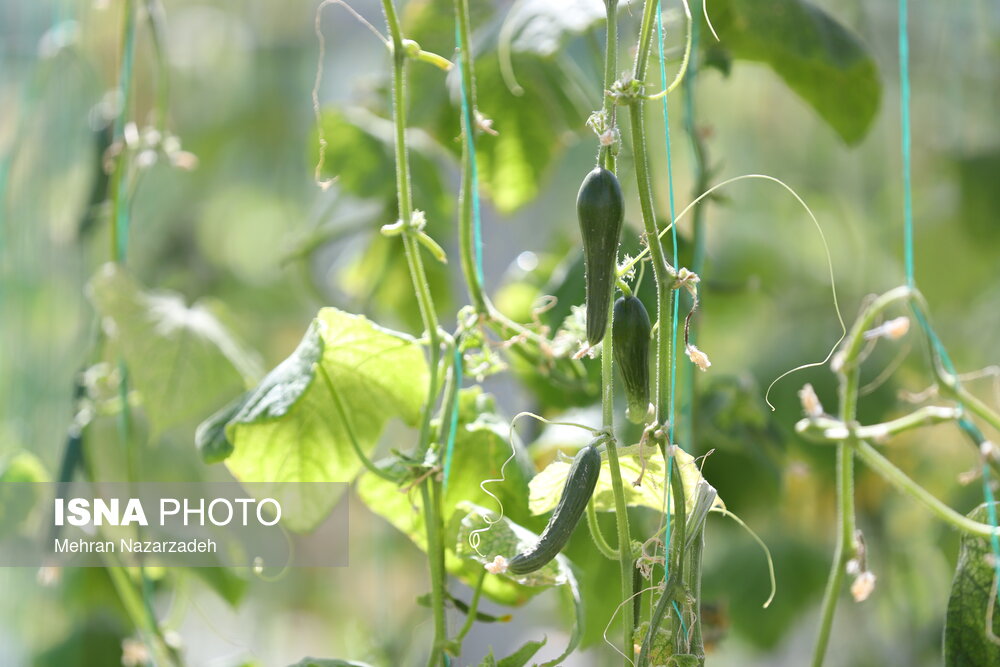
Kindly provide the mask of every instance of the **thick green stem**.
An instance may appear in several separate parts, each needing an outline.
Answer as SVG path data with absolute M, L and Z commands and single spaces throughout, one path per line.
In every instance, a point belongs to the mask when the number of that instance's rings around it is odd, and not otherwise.
M 833 559 L 824 594 L 819 632 L 814 649 L 812 666 L 819 667 L 823 664 L 830 635 L 838 597 L 843 583 L 847 563 L 853 556 L 853 451 L 847 443 L 837 443 L 837 483 L 839 532 Z
M 420 484 L 425 525 L 431 584 L 431 599 L 434 622 L 434 640 L 428 662 L 428 667 L 436 667 L 445 664 L 444 647 L 447 640 L 447 627 L 444 606 L 445 574 L 444 563 L 444 552 L 442 540 L 440 485 L 432 476 Z
M 636 159 L 636 170 L 639 183 L 640 201 L 647 242 L 651 252 L 654 273 L 657 289 L 657 322 L 663 322 L 670 317 L 673 292 L 669 283 L 670 273 L 658 236 L 652 197 L 652 191 L 648 176 L 648 168 L 641 105 L 637 102 L 631 106 L 630 111 L 632 125 L 633 149 Z M 668 420 L 669 365 L 672 343 L 668 327 L 658 326 L 656 336 L 657 344 L 655 386 L 656 415 L 658 423 L 665 424 Z
M 650 617 L 648 629 L 641 645 L 639 658 L 636 663 L 637 667 L 648 667 L 650 650 L 668 609 L 678 602 L 685 608 L 690 608 L 688 596 L 684 595 L 685 585 L 685 556 L 687 543 L 686 532 L 686 500 L 679 473 L 676 482 L 668 479 L 673 505 L 667 511 L 673 510 L 674 516 L 666 560 L 667 565 L 666 572 L 668 576 L 661 596 Z M 686 651 L 687 639 L 678 631 L 674 633 L 675 650 L 682 653 Z M 700 592 L 700 570 L 694 575 L 698 577 L 698 589 Z M 694 606 L 692 612 L 697 613 L 698 607 Z M 672 464 L 671 468 L 678 467 Z
M 940 406 L 923 406 L 904 416 L 890 421 L 869 425 L 854 427 L 853 434 L 860 440 L 871 440 L 879 443 L 892 436 L 921 427 L 958 420 L 962 414 L 959 408 Z M 805 418 L 796 424 L 796 431 L 801 435 L 820 442 L 837 442 L 842 440 L 851 429 L 837 419 L 825 416 Z
M 602 406 L 603 426 L 610 436 L 607 443 L 607 451 L 613 489 L 618 536 L 617 555 L 620 565 L 623 641 L 623 652 L 628 656 L 632 654 L 634 619 L 634 606 L 631 602 L 633 591 L 634 567 L 627 504 L 613 431 L 614 402 L 612 341 L 610 333 L 613 323 L 613 304 L 608 304 L 607 328 L 602 346 Z M 617 70 L 617 0 L 606 0 L 607 29 L 605 59 L 603 107 L 609 128 L 614 128 L 616 110 L 614 100 L 609 94 Z M 613 152 L 605 148 L 600 152 L 605 168 L 614 171 L 615 163 Z M 593 511 L 592 503 L 588 508 L 588 520 L 593 534 L 600 535 L 595 517 L 589 516 Z M 597 547 L 607 554 L 599 542 Z M 625 664 L 630 665 L 632 661 L 627 658 Z
M 676 580 L 680 586 L 683 594 L 685 586 L 685 554 L 687 543 L 686 534 L 687 530 L 686 503 L 683 481 L 675 458 L 673 467 L 675 471 L 676 480 L 669 480 L 673 501 L 674 518 L 667 562 L 673 561 L 670 573 L 671 578 L 676 576 Z M 675 632 L 674 636 L 675 650 L 681 650 L 685 642 L 680 632 Z M 679 600 L 683 611 L 687 610 L 689 601 L 686 595 L 677 596 Z M 649 629 L 649 635 L 654 637 L 657 628 L 651 621 Z
M 926 507 L 937 517 L 960 531 L 983 537 L 990 537 L 995 533 L 1000 535 L 1000 529 L 994 530 L 991 526 L 972 520 L 950 508 L 926 490 L 883 456 L 867 442 L 859 441 L 855 446 L 855 451 L 861 460 L 899 490 L 913 498 Z
M 992 410 L 982 401 L 977 397 L 968 392 L 963 386 L 956 384 L 948 385 L 948 391 L 952 392 L 959 402 L 971 412 L 977 415 L 995 429 L 1000 431 L 1000 415 L 996 412 Z
M 441 341 L 435 309 L 420 254 L 419 244 L 413 236 L 410 226 L 413 212 L 411 182 L 406 143 L 405 60 L 401 27 L 392 0 L 383 0 L 383 7 L 393 46 L 392 58 L 393 62 L 393 118 L 395 130 L 395 163 L 399 218 L 404 226 L 403 241 L 409 269 L 429 342 L 430 376 L 427 403 L 424 408 L 417 450 L 419 456 L 423 456 L 430 446 L 430 422 L 438 391 L 440 367 Z M 447 631 L 444 607 L 444 589 L 445 585 L 444 552 L 442 540 L 440 485 L 432 475 L 421 484 L 431 586 L 432 607 L 434 622 L 434 641 L 428 664 L 435 666 L 443 663 Z
M 673 292 L 670 282 L 673 271 L 666 259 L 659 237 L 659 229 L 656 221 L 643 114 L 643 100 L 634 100 L 629 107 L 633 150 L 640 204 L 646 239 L 651 255 L 658 296 L 657 321 L 664 322 L 670 317 Z M 672 352 L 670 332 L 667 327 L 659 326 L 657 330 L 656 393 L 657 420 L 661 424 L 666 424 L 668 417 L 669 386 L 668 367 Z M 647 0 L 640 30 L 639 48 L 637 52 L 634 76 L 637 81 L 644 81 L 657 4 L 657 0 Z
M 622 602 L 629 602 L 621 606 L 621 611 L 625 643 L 623 649 L 627 656 L 631 653 L 633 642 L 633 630 L 634 624 L 633 605 L 629 601 L 632 595 L 633 567 L 633 557 L 628 514 L 616 444 L 613 437 L 608 439 L 606 445 L 614 497 L 618 539 L 617 553 L 620 565 Z M 630 659 L 625 663 L 631 665 Z
M 688 563 L 686 567 L 687 587 L 690 593 L 693 612 L 688 630 L 687 652 L 693 654 L 699 657 L 700 664 L 704 664 L 704 646 L 700 616 L 702 565 L 702 560 L 704 548 L 704 529 L 702 528 L 691 544 L 686 555 Z
M 902 286 L 893 289 L 878 297 L 863 313 L 848 333 L 839 351 L 841 368 L 837 368 L 833 370 L 849 372 L 857 366 L 859 356 L 866 343 L 864 333 L 872 328 L 877 317 L 893 304 L 911 299 L 914 295 L 914 290 L 906 286 Z M 856 398 L 857 389 L 855 385 L 853 392 Z
M 476 108 L 475 101 L 474 76 L 471 40 L 471 28 L 468 5 L 468 0 L 455 0 L 454 4 L 458 26 L 460 57 L 461 83 L 468 113 L 462 113 L 463 146 L 461 187 L 459 201 L 459 240 L 461 264 L 472 303 L 478 313 L 486 318 L 491 312 L 478 265 L 476 243 L 473 226 L 474 171 L 475 167 L 470 147 L 475 141 L 474 113 Z
M 845 440 L 837 444 L 836 483 L 839 527 L 834 556 L 823 599 L 820 626 L 814 649 L 812 666 L 819 667 L 823 664 L 829 640 L 838 599 L 843 583 L 847 563 L 855 554 L 854 538 L 855 518 L 853 478 L 853 459 L 856 437 L 851 431 Z M 856 324 L 846 343 L 845 371 L 841 374 L 839 405 L 840 419 L 844 424 L 853 425 L 856 415 L 860 376 L 857 360 L 863 338 L 863 332 L 869 327 L 872 320 L 865 324 L 866 318 L 862 317 Z M 875 310 L 875 305 L 883 308 L 892 302 L 883 298 L 870 309 Z
M 633 150 L 640 203 L 646 239 L 652 260 L 657 292 L 657 317 L 656 410 L 658 424 L 666 426 L 670 418 L 670 404 L 673 399 L 669 389 L 669 365 L 673 355 L 671 331 L 663 324 L 671 315 L 674 295 L 670 279 L 674 273 L 664 254 L 655 214 L 643 113 L 643 99 L 635 99 L 629 106 Z M 643 652 L 648 661 L 648 648 L 654 637 L 667 605 L 672 604 L 675 593 L 670 581 L 682 586 L 683 579 L 685 540 L 685 504 L 683 484 L 670 484 L 674 498 L 675 517 L 667 561 L 673 561 L 664 593 L 651 619 L 649 629 L 643 643 Z M 647 0 L 644 6 L 634 70 L 634 80 L 644 83 L 658 6 L 658 0 Z M 669 444 L 665 437 L 657 439 L 666 458 Z M 682 595 L 681 604 L 687 603 Z

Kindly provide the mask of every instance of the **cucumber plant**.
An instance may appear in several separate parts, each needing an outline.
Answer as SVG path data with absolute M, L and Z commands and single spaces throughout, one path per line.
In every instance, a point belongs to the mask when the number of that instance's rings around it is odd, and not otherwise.
M 406 647 L 381 659 L 393 665 L 417 652 L 429 664 L 528 665 L 545 641 L 501 648 L 506 657 L 471 655 L 468 638 L 475 625 L 506 622 L 511 616 L 481 610 L 483 599 L 516 607 L 550 588 L 564 594 L 576 618 L 567 647 L 544 665 L 559 665 L 579 648 L 600 641 L 606 658 L 627 665 L 704 665 L 711 634 L 701 590 L 707 514 L 728 511 L 691 453 L 708 449 L 695 407 L 703 395 L 697 377 L 711 364 L 696 344 L 706 258 L 706 210 L 720 187 L 707 154 L 711 139 L 696 123 L 696 82 L 708 66 L 727 72 L 734 58 L 766 63 L 849 145 L 862 140 L 878 109 L 879 76 L 860 39 L 806 0 L 721 0 L 692 8 L 680 0 L 680 22 L 664 22 L 664 2 L 517 3 L 502 17 L 492 3 L 380 1 L 385 30 L 369 25 L 385 47 L 390 68 L 383 109 L 323 111 L 316 77 L 316 181 L 342 194 L 376 202 L 378 220 L 357 274 L 368 304 L 320 309 L 291 356 L 266 374 L 208 306 L 183 307 L 174 321 L 155 318 L 178 305 L 140 287 L 126 269 L 132 200 L 150 152 L 183 169 L 194 164 L 167 130 L 167 83 L 158 76 L 153 122 L 143 133 L 129 124 L 135 101 L 131 69 L 139 17 L 147 17 L 158 64 L 164 66 L 162 6 L 125 0 L 118 111 L 111 124 L 106 173 L 94 190 L 110 201 L 108 267 L 93 277 L 88 292 L 102 322 L 87 363 L 110 362 L 104 375 L 114 394 L 99 402 L 76 381 L 73 414 L 60 481 L 79 474 L 95 479 L 89 417 L 95 404 L 117 418 L 129 479 L 140 479 L 144 451 L 133 410 L 139 396 L 154 439 L 194 415 L 214 411 L 193 434 L 204 464 L 222 463 L 240 481 L 355 482 L 355 495 L 426 554 L 425 584 L 412 608 L 431 619 L 417 649 Z M 803 437 L 833 446 L 837 464 L 838 533 L 813 660 L 819 666 L 825 657 L 838 595 L 847 575 L 856 600 L 872 594 L 876 565 L 855 522 L 853 462 L 857 459 L 965 534 L 946 635 L 946 660 L 955 665 L 968 654 L 995 656 L 995 648 L 982 642 L 993 594 L 965 605 L 962 592 L 997 584 L 981 563 L 986 541 L 997 536 L 992 500 L 968 518 L 949 509 L 878 452 L 874 444 L 929 423 L 956 423 L 977 445 L 986 492 L 1000 458 L 976 422 L 1000 429 L 1000 416 L 965 388 L 929 322 L 929 308 L 910 275 L 909 283 L 868 303 L 830 362 L 841 400 L 836 417 L 826 414 L 811 387 L 800 394 L 806 415 L 796 428 Z M 491 228 L 483 226 L 484 200 L 502 213 L 526 204 L 545 190 L 544 170 L 560 156 L 562 135 L 583 136 L 588 126 L 595 158 L 576 195 L 576 223 L 567 262 L 583 272 L 561 271 L 560 258 L 544 258 L 547 284 L 532 287 L 548 297 L 521 308 L 487 286 Z M 947 401 L 874 426 L 859 423 L 860 366 L 876 343 L 906 334 L 904 321 L 879 319 L 900 306 L 921 326 L 939 395 Z M 593 409 L 583 429 L 591 440 L 568 463 L 525 448 L 482 385 L 487 376 L 508 371 L 566 399 L 558 410 L 540 400 L 541 421 L 563 422 L 565 405 Z M 151 598 L 152 574 L 127 572 L 109 559 L 108 577 L 153 664 L 184 664 Z M 684 131 L 691 148 L 691 204 L 676 214 L 669 105 L 681 98 Z M 293 518 L 305 531 L 316 525 L 339 499 L 331 494 Z M 593 72 L 574 67 L 584 32 L 599 56 Z M 181 359 L 168 372 L 172 392 L 149 369 L 151 357 Z M 678 72 L 668 85 L 666 32 L 681 45 Z M 833 103 L 824 82 L 844 80 L 854 93 Z M 387 452 L 382 432 L 392 419 L 402 423 Z M 297 262 L 330 239 L 320 235 L 294 255 Z M 449 278 L 460 278 L 468 303 L 449 293 Z M 383 327 L 388 303 L 404 333 Z M 361 17 L 345 0 L 324 0 L 317 10 L 334 5 Z M 461 174 L 457 193 L 445 191 L 453 168 Z M 299 664 L 363 664 L 306 657 Z M 690 210 L 691 236 L 676 237 Z M 559 204 L 572 218 L 571 194 Z M 467 603 L 456 583 L 472 590 Z

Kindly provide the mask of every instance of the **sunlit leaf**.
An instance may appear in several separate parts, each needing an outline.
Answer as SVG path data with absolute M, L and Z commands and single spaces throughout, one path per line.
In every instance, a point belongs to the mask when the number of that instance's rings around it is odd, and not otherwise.
M 665 507 L 664 482 L 666 469 L 659 449 L 653 445 L 646 445 L 641 458 L 638 444 L 618 450 L 625 497 L 628 504 L 634 506 L 644 506 L 659 511 Z M 570 460 L 555 460 L 531 480 L 529 506 L 533 514 L 542 514 L 554 509 L 561 495 L 570 466 Z M 688 512 L 692 511 L 698 482 L 703 480 L 698 464 L 693 457 L 679 448 L 674 459 L 673 474 L 683 481 Z M 595 507 L 602 511 L 613 511 L 615 507 L 609 464 L 605 453 L 602 462 L 601 472 L 594 494 Z M 716 498 L 713 507 L 726 507 L 721 499 Z M 642 473 L 642 484 L 637 487 L 632 484 Z M 642 463 L 645 459 L 645 473 Z
M 376 326 L 366 318 L 326 307 L 320 311 L 296 350 L 261 381 L 225 429 L 234 450 L 225 463 L 236 478 L 245 482 L 352 482 L 362 465 L 352 447 L 352 435 L 363 452 L 370 455 L 386 422 L 395 416 L 410 424 L 417 423 L 426 396 L 428 369 L 422 349 L 414 339 Z M 338 498 L 325 485 L 316 485 L 307 501 L 294 516 L 287 511 L 283 516 L 292 528 L 306 530 L 316 525 L 328 512 Z

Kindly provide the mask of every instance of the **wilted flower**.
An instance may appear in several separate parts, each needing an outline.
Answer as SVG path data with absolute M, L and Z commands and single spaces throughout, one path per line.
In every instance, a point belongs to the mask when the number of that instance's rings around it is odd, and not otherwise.
M 711 362 L 706 354 L 700 350 L 694 345 L 689 343 L 686 347 L 685 351 L 690 360 L 702 371 L 706 371 L 711 366 Z
M 876 577 L 871 571 L 866 571 L 860 573 L 855 579 L 851 586 L 851 592 L 856 602 L 861 602 L 867 599 L 874 590 L 876 581 Z
M 488 563 L 484 566 L 487 571 L 492 574 L 500 574 L 506 572 L 508 567 L 508 562 L 506 558 L 498 554 L 491 563 Z

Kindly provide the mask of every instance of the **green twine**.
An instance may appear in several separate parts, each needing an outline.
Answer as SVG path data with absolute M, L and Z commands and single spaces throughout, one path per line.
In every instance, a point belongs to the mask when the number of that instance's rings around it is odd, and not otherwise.
M 456 19 L 455 32 L 456 47 L 458 54 L 456 60 L 463 120 L 465 140 L 471 167 L 471 181 L 468 185 L 468 194 L 472 200 L 473 232 L 474 251 L 476 263 L 475 267 L 478 281 L 481 286 L 484 282 L 483 271 L 483 257 L 481 231 L 481 217 L 478 178 L 477 156 L 475 144 L 471 110 L 465 87 L 462 60 L 462 50 L 459 25 Z
M 679 315 L 679 298 L 675 297 L 672 301 L 673 305 L 671 319 L 672 354 L 669 360 L 670 390 L 668 409 L 668 444 L 673 445 L 675 429 L 675 406 L 677 339 Z M 672 252 L 675 264 L 678 257 L 678 246 L 675 219 L 675 199 L 672 175 L 672 166 L 667 95 L 662 96 L 662 112 L 664 120 L 664 129 L 667 171 L 669 209 L 671 225 Z M 661 77 L 661 89 L 666 90 L 667 86 L 663 26 L 663 3 L 659 0 L 657 27 L 659 68 Z M 671 533 L 671 522 L 670 501 L 672 497 L 669 490 L 672 479 L 673 456 L 667 456 L 667 484 L 664 491 L 668 496 L 665 536 L 665 544 L 669 544 Z M 685 620 L 675 600 L 672 604 L 680 622 L 682 630 L 687 636 Z M 664 557 L 664 575 L 666 579 L 669 574 L 669 557 Z M 650 243 L 659 243 L 658 239 L 650 239 Z
M 909 52 L 908 31 L 908 15 L 907 0 L 899 0 L 899 41 L 900 80 L 901 132 L 901 144 L 904 199 L 904 259 L 907 284 L 911 287 L 915 287 L 914 259 L 913 254 L 912 199 L 911 154 L 910 100 Z
M 907 285 L 915 289 L 911 160 L 911 128 L 910 105 L 911 92 L 909 68 L 908 13 L 908 0 L 899 0 L 898 11 L 900 78 L 901 155 L 902 161 L 904 217 L 904 260 Z M 990 537 L 994 561 L 995 575 L 1000 581 L 1000 540 L 996 533 L 998 522 L 994 496 L 991 486 L 992 478 L 988 464 L 984 460 L 982 467 L 983 492 L 987 510 L 989 524 L 994 530 Z M 928 337 L 934 350 L 940 359 L 943 369 L 958 380 L 955 367 L 942 343 L 921 309 L 911 302 L 911 309 L 919 325 Z M 986 439 L 975 424 L 963 417 L 959 421 L 959 426 L 973 441 L 978 448 Z M 957 399 L 958 406 L 964 411 L 965 407 L 961 400 Z
M 666 94 L 662 98 L 662 111 L 664 119 L 664 131 L 666 151 L 668 191 L 671 228 L 672 251 L 675 264 L 678 257 L 678 246 L 675 219 L 675 200 L 672 175 L 671 147 L 669 125 L 669 114 Z M 672 355 L 669 361 L 670 367 L 670 400 L 668 408 L 668 423 L 669 440 L 673 444 L 675 415 L 674 416 L 676 379 L 676 350 L 679 314 L 679 298 L 674 298 L 671 316 Z M 663 11 L 662 2 L 659 2 L 657 28 L 660 73 L 661 77 L 661 87 L 665 90 L 667 86 L 664 48 L 663 21 Z M 655 238 L 649 242 L 658 242 Z
M 455 443 L 459 413 L 460 392 L 463 370 L 462 353 L 457 339 L 454 348 L 453 372 L 454 382 L 456 383 L 450 421 L 443 468 L 443 493 L 447 491 Z

